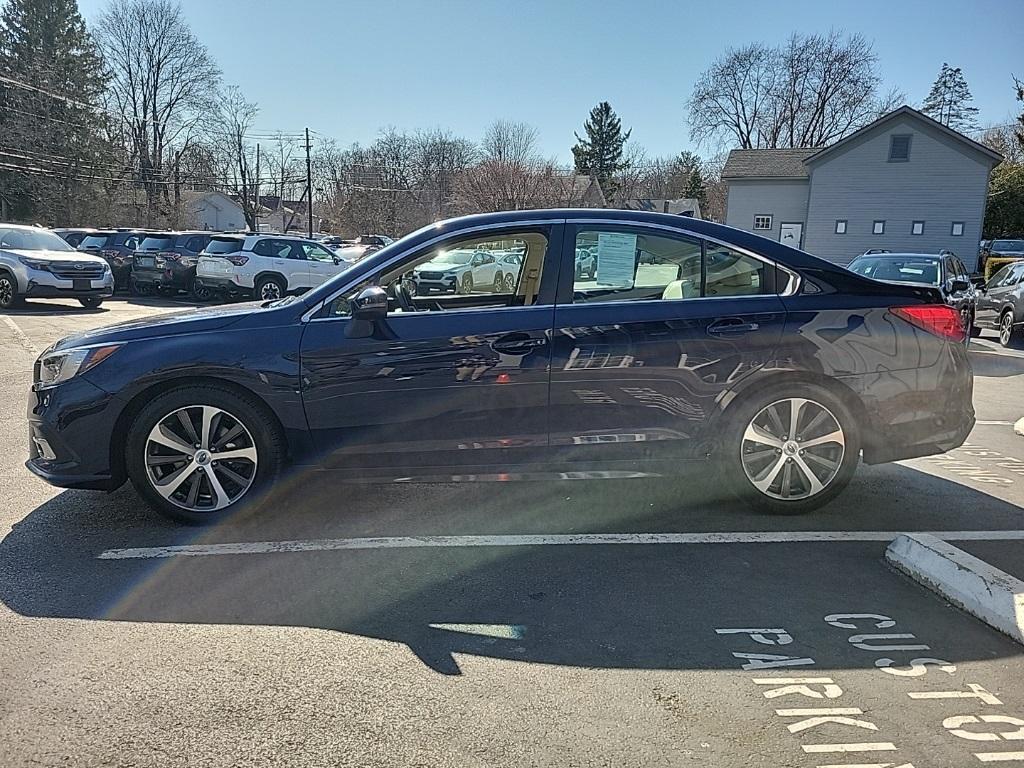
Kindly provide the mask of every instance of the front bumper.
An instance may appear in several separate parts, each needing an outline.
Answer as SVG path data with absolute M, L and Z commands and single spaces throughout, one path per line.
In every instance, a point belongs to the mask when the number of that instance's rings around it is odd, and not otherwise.
M 49 272 L 41 270 L 26 270 L 18 276 L 19 290 L 27 298 L 81 298 L 88 297 L 105 298 L 114 294 L 114 276 L 109 270 L 100 278 L 85 280 L 62 279 Z M 80 281 L 82 285 L 76 286 Z
M 51 389 L 30 392 L 28 400 L 29 456 L 25 467 L 56 487 L 99 490 L 113 490 L 124 481 L 113 472 L 110 450 L 112 433 L 117 419 L 119 400 L 82 378 L 75 377 Z
M 432 293 L 455 293 L 457 289 L 457 276 L 450 276 L 437 279 L 427 279 L 418 277 L 414 277 L 412 281 L 416 287 L 416 291 L 418 295 L 424 295 Z

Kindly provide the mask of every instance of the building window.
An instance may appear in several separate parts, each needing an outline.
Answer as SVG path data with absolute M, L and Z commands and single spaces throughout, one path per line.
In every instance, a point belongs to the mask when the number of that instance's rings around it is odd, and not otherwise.
M 905 162 L 909 160 L 910 147 L 912 138 L 910 134 L 892 135 L 890 139 L 889 162 Z
M 847 220 L 836 220 L 835 225 L 835 234 L 846 234 L 847 230 Z
M 962 236 L 964 232 L 964 222 L 952 222 L 951 235 L 954 236 Z
M 772 229 L 772 215 L 754 215 L 753 230 L 768 230 Z
M 912 224 L 911 235 L 923 235 L 925 222 L 923 221 L 913 221 Z
M 875 220 L 873 223 L 873 234 L 878 235 L 884 234 L 885 230 L 885 220 Z

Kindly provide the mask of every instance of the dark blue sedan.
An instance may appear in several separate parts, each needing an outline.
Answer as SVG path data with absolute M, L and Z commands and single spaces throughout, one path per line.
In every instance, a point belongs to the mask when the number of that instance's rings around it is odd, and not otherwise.
M 29 404 L 30 470 L 57 486 L 111 490 L 130 480 L 156 511 L 185 522 L 210 522 L 255 503 L 287 473 L 321 472 L 338 478 L 577 476 L 613 477 L 675 473 L 712 462 L 736 496 L 776 514 L 810 511 L 832 499 L 847 484 L 860 459 L 872 464 L 938 453 L 961 445 L 973 425 L 972 380 L 960 315 L 930 286 L 883 284 L 767 239 L 709 222 L 663 214 L 605 210 L 541 210 L 471 216 L 430 225 L 375 253 L 303 297 L 193 311 L 108 327 L 62 340 L 39 357 Z M 517 268 L 511 279 L 450 295 L 413 295 L 413 271 L 451 251 L 484 252 Z M 595 256 L 594 273 L 577 277 L 576 254 L 583 248 Z M 298 483 L 278 483 L 277 491 L 297 493 Z

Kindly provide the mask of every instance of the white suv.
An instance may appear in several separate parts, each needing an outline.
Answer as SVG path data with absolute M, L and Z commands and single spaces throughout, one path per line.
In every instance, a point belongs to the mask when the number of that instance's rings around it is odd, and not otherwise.
M 286 293 L 301 292 L 317 286 L 347 268 L 332 252 L 320 244 L 309 239 L 282 235 L 219 235 L 212 238 L 200 256 L 197 265 L 196 282 L 216 293 L 222 294 L 229 293 L 252 294 L 255 298 L 263 300 L 282 298 Z

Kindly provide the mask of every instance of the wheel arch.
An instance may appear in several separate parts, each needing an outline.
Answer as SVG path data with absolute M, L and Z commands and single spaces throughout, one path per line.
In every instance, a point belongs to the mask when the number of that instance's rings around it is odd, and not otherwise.
M 731 416 L 740 405 L 766 389 L 784 385 L 815 385 L 825 389 L 838 398 L 849 411 L 858 429 L 863 451 L 867 454 L 874 450 L 874 431 L 871 427 L 870 415 L 862 399 L 849 385 L 838 379 L 808 371 L 779 371 L 745 379 L 742 386 L 731 390 L 719 401 L 719 408 L 709 425 L 709 435 L 720 435 Z M 709 454 L 722 447 L 714 438 L 709 438 L 708 449 Z
M 20 287 L 18 278 L 14 271 L 5 265 L 0 264 L 0 273 L 8 276 L 13 280 L 16 295 L 20 292 Z
M 273 278 L 282 284 L 285 291 L 289 290 L 289 282 L 286 276 L 282 273 L 272 270 L 266 269 L 257 273 L 253 279 L 254 290 L 264 278 Z
M 235 381 L 214 376 L 199 376 L 181 375 L 153 383 L 133 395 L 118 416 L 111 434 L 109 449 L 110 470 L 113 479 L 112 488 L 120 487 L 127 479 L 127 471 L 124 447 L 127 443 L 128 432 L 135 419 L 147 403 L 169 391 L 190 386 L 209 386 L 226 390 L 254 401 L 257 405 L 270 419 L 282 436 L 287 434 L 277 415 L 264 398 L 251 389 Z M 288 447 L 288 441 L 284 439 L 284 445 Z

